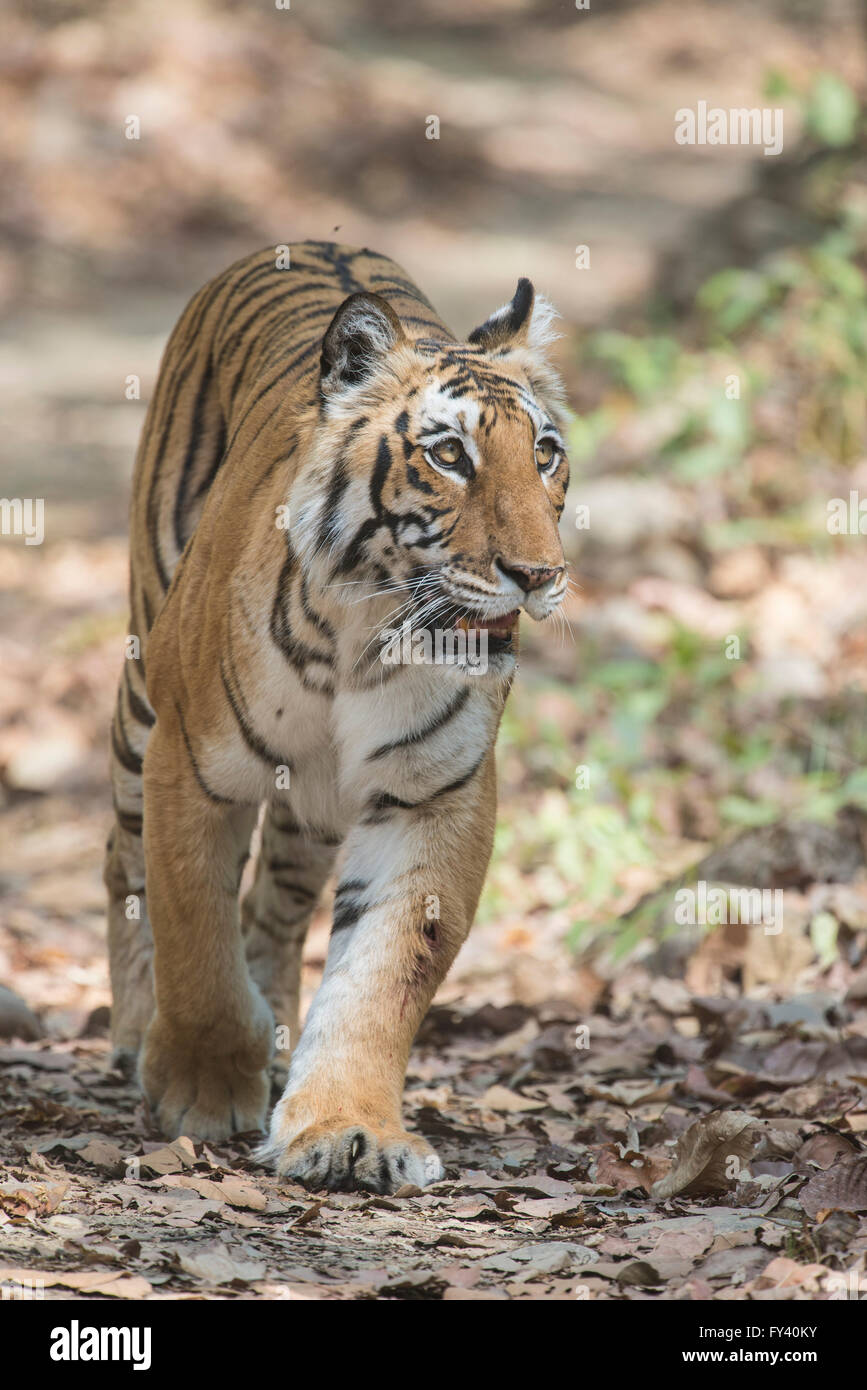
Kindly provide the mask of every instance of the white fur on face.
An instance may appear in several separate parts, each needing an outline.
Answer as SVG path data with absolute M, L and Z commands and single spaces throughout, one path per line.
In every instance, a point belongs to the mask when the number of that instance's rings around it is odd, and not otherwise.
M 547 297 L 537 293 L 535 297 L 533 310 L 527 336 L 527 341 L 532 350 L 542 350 L 562 336 L 556 331 L 554 326 L 556 321 L 560 316 L 557 310 Z
M 435 381 L 426 387 L 422 397 L 422 404 L 418 432 L 419 442 L 429 445 L 451 435 L 459 437 L 473 465 L 477 470 L 481 462 L 476 437 L 479 421 L 479 403 L 473 398 L 451 396 L 444 385 Z M 463 479 L 448 470 L 436 468 L 457 482 L 464 483 Z

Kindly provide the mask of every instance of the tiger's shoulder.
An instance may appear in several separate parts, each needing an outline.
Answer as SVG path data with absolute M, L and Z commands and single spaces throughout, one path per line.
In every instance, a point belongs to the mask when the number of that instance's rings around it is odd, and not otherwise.
M 190 300 L 169 339 L 146 418 L 136 462 L 131 513 L 133 544 L 133 605 L 140 632 L 148 632 L 180 558 L 203 513 L 209 495 L 223 469 L 222 488 L 230 481 L 224 462 L 231 457 L 250 460 L 259 473 L 248 481 L 252 492 L 279 460 L 271 455 L 283 438 L 278 455 L 285 463 L 297 444 L 315 398 L 324 334 L 338 307 L 352 294 L 373 293 L 388 301 L 409 337 L 454 340 L 427 297 L 399 265 L 376 251 L 321 240 L 267 247 L 239 260 L 204 285 Z

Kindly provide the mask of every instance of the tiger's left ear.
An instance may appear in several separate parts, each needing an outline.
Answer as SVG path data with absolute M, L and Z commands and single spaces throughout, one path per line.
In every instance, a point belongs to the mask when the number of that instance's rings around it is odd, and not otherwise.
M 542 295 L 537 295 L 531 282 L 525 278 L 520 278 L 512 301 L 499 309 L 469 335 L 468 342 L 488 350 L 498 347 L 523 345 L 535 349 L 542 349 L 558 337 L 552 326 L 557 314 L 552 304 Z

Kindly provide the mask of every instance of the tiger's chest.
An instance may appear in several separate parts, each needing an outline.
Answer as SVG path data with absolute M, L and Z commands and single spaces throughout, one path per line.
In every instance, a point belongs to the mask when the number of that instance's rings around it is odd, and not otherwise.
M 381 663 L 376 656 L 359 671 L 357 634 L 338 642 L 327 693 L 305 681 L 305 672 L 288 666 L 277 651 L 265 646 L 249 652 L 242 726 L 235 708 L 219 758 L 222 773 L 252 797 L 290 802 L 296 815 L 317 825 L 324 818 L 345 828 L 358 819 L 381 812 L 421 806 L 472 772 L 484 757 L 496 735 L 499 703 L 485 677 L 469 677 L 453 666 L 409 662 L 397 665 Z

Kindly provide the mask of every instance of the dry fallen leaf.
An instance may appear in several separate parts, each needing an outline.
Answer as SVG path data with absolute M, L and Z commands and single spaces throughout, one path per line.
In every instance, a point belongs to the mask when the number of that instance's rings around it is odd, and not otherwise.
M 812 1290 L 818 1290 L 819 1280 L 831 1272 L 821 1264 L 800 1264 L 796 1260 L 781 1256 L 772 1259 L 756 1281 L 756 1288 L 779 1288 L 802 1287 Z
M 220 1182 L 208 1178 L 176 1173 L 167 1173 L 162 1176 L 160 1186 L 167 1188 L 192 1190 L 203 1198 L 224 1203 L 243 1210 L 266 1211 L 268 1204 L 267 1197 L 251 1183 L 229 1175 L 225 1176 Z
M 183 1136 L 169 1145 L 161 1147 L 141 1156 L 138 1161 L 141 1171 L 159 1176 L 177 1173 L 189 1168 L 196 1162 L 196 1156 L 191 1142 L 187 1137 Z
M 638 1105 L 652 1101 L 669 1099 L 674 1089 L 674 1081 L 659 1082 L 652 1079 L 645 1080 L 629 1080 L 617 1081 L 609 1085 L 590 1082 L 585 1083 L 583 1088 L 588 1095 L 603 1100 L 608 1100 L 631 1109 Z
M 653 1185 L 650 1195 L 657 1200 L 679 1195 L 700 1195 L 728 1190 L 739 1177 L 741 1165 L 747 1162 L 754 1146 L 757 1130 L 755 1118 L 744 1112 L 712 1112 L 694 1122 L 677 1143 L 673 1164 L 667 1175 Z
M 595 1178 L 600 1184 L 611 1185 L 618 1193 L 640 1187 L 649 1193 L 654 1183 L 660 1180 L 665 1170 L 663 1165 L 645 1156 L 631 1153 L 621 1159 L 612 1146 L 605 1146 L 598 1151 L 595 1170 Z
M 484 1107 L 497 1111 L 514 1113 L 542 1109 L 546 1108 L 546 1102 L 533 1099 L 524 1096 L 502 1085 L 492 1085 L 481 1098 L 480 1104 Z
M 322 1208 L 326 1205 L 325 1199 L 314 1202 L 307 1208 L 291 1223 L 293 1228 L 297 1228 L 302 1227 L 314 1221 L 318 1216 Z
M 812 1175 L 816 1168 L 825 1170 L 857 1153 L 857 1145 L 850 1138 L 835 1131 L 824 1131 L 809 1136 L 799 1148 L 794 1156 L 793 1162 L 796 1171 L 807 1176 Z
M 268 1268 L 264 1261 L 249 1259 L 237 1254 L 217 1240 L 190 1248 L 179 1248 L 176 1252 L 177 1263 L 183 1271 L 209 1284 L 220 1285 L 236 1281 L 247 1283 L 264 1278 Z
M 87 1145 L 76 1151 L 79 1157 L 113 1176 L 119 1176 L 126 1170 L 127 1157 L 118 1146 L 102 1139 L 94 1138 Z
M 815 1219 L 820 1212 L 837 1210 L 854 1212 L 867 1211 L 867 1154 L 858 1154 L 814 1175 L 800 1190 L 799 1199 L 808 1216 Z
M 0 1212 L 13 1221 L 44 1217 L 56 1211 L 69 1186 L 68 1182 L 50 1183 L 17 1182 L 13 1178 L 0 1183 Z
M 103 1294 L 107 1296 L 136 1300 L 146 1298 L 152 1291 L 152 1285 L 143 1277 L 126 1275 L 121 1272 L 100 1270 L 62 1273 L 37 1269 L 2 1267 L 0 1271 L 0 1283 L 19 1284 L 36 1289 L 60 1286 L 74 1290 L 82 1294 Z
M 268 1204 L 268 1198 L 254 1184 L 227 1174 L 219 1185 L 220 1192 L 224 1199 L 230 1206 L 241 1209 L 253 1211 L 266 1211 Z

